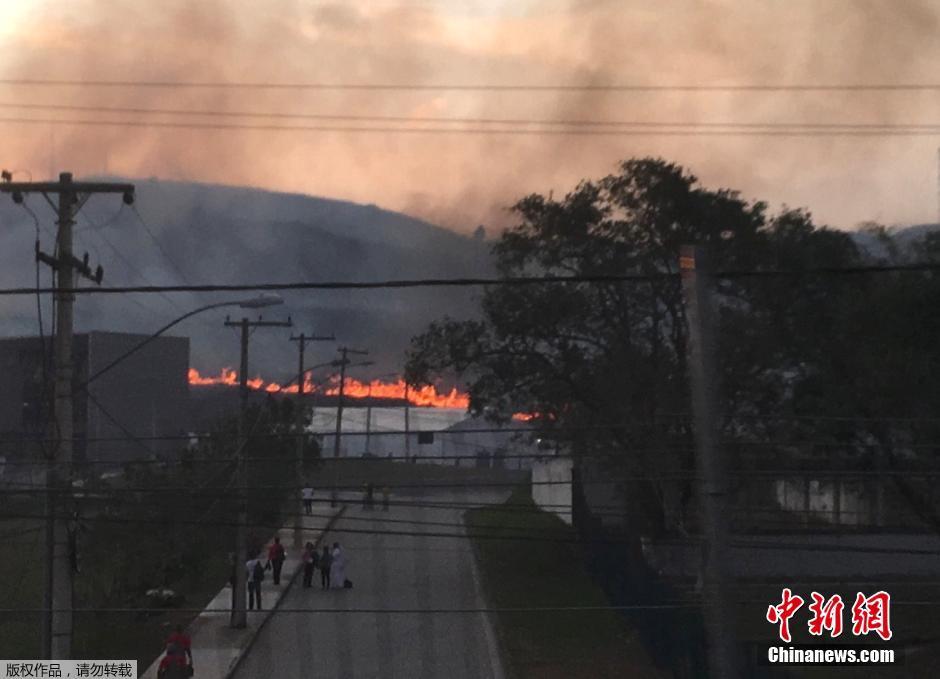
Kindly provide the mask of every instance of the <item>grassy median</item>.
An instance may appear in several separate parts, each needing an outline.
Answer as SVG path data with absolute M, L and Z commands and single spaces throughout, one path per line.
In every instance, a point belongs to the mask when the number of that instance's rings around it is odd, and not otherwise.
M 573 530 L 553 514 L 538 510 L 526 488 L 514 492 L 505 505 L 468 511 L 465 515 L 469 533 L 484 535 L 521 532 L 531 537 L 546 537 L 545 541 L 475 538 L 474 542 L 489 605 L 500 608 L 517 607 L 543 607 L 606 606 L 608 602 L 602 590 L 594 584 L 588 574 L 576 542 L 566 542 L 574 537 Z M 496 616 L 497 629 L 507 669 L 512 679 L 594 679 L 606 677 L 660 677 L 665 676 L 654 668 L 635 630 L 631 629 L 615 610 L 527 613 L 501 613 Z

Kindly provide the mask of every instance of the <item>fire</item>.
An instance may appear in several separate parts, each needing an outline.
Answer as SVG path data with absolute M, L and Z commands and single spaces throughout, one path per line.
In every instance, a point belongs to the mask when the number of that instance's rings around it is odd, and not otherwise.
M 461 408 L 465 409 L 469 407 L 469 396 L 453 387 L 449 392 L 439 393 L 433 384 L 416 389 L 407 385 L 401 378 L 394 382 L 384 382 L 377 380 L 369 382 L 361 382 L 353 378 L 347 378 L 344 389 L 344 394 L 354 398 L 371 397 L 407 400 L 413 405 L 446 408 Z M 339 394 L 339 384 L 337 378 L 326 391 L 327 395 L 335 395 Z
M 418 389 L 410 387 L 400 378 L 394 382 L 383 382 L 379 380 L 368 382 L 361 382 L 353 378 L 347 378 L 344 387 L 344 394 L 352 398 L 362 398 L 370 396 L 380 398 L 407 400 L 414 405 L 447 408 L 461 408 L 465 409 L 469 407 L 469 396 L 453 387 L 449 392 L 439 393 L 433 385 L 422 387 Z M 188 372 L 188 383 L 193 386 L 238 386 L 238 372 L 225 366 L 217 376 L 202 376 L 196 368 L 190 368 Z M 259 376 L 248 380 L 247 384 L 250 389 L 276 393 L 294 394 L 299 391 L 296 383 L 284 386 L 274 382 L 267 382 Z M 335 376 L 323 393 L 330 395 L 339 395 L 339 379 Z M 310 393 L 317 391 L 317 387 L 308 374 L 305 381 L 305 392 Z
M 195 386 L 206 386 L 219 385 L 236 386 L 238 382 L 237 372 L 229 368 L 222 368 L 218 377 L 203 377 L 196 368 L 190 368 L 188 372 L 188 380 L 190 385 Z

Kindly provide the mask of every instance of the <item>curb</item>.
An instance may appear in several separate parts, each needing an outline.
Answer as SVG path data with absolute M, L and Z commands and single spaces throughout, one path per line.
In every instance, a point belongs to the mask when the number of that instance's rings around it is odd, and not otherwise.
M 245 646 L 239 652 L 236 658 L 230 663 L 229 668 L 224 675 L 224 679 L 231 679 L 244 659 L 252 648 L 260 633 L 277 610 L 285 598 L 303 569 L 301 563 L 293 574 L 272 608 L 268 609 L 268 613 L 254 630 Z M 315 548 L 319 547 L 321 542 L 335 523 L 345 512 L 347 505 L 343 504 L 338 512 L 328 520 L 314 544 Z
M 504 660 L 509 656 L 506 652 L 502 631 L 498 620 L 494 614 L 488 612 L 482 614 L 484 619 L 484 634 L 488 652 L 493 679 L 512 679 L 514 675 L 511 666 L 507 671 L 507 664 Z M 468 537 L 473 557 L 471 564 L 471 571 L 476 588 L 486 604 L 488 603 L 484 580 L 480 573 L 478 564 L 481 560 L 478 547 L 474 539 Z M 462 518 L 466 534 L 467 522 L 466 512 L 464 512 Z

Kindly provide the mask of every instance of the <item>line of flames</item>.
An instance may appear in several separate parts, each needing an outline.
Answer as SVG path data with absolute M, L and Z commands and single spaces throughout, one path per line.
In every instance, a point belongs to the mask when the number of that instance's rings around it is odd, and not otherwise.
M 408 400 L 412 405 L 448 408 L 460 408 L 465 409 L 469 407 L 469 396 L 453 387 L 449 392 L 441 393 L 432 385 L 416 389 L 407 386 L 402 378 L 392 382 L 385 382 L 378 380 L 363 382 L 347 376 L 344 388 L 344 394 L 352 398 L 372 397 L 390 399 Z M 188 374 L 189 384 L 193 386 L 238 386 L 238 372 L 226 366 L 217 376 L 203 376 L 196 368 L 190 368 Z M 275 382 L 264 381 L 260 376 L 247 380 L 248 387 L 253 390 L 261 390 L 271 393 L 279 393 L 290 394 L 299 392 L 297 383 L 283 386 Z M 339 377 L 333 377 L 322 393 L 336 396 L 339 392 Z M 320 391 L 307 375 L 304 391 L 310 393 Z

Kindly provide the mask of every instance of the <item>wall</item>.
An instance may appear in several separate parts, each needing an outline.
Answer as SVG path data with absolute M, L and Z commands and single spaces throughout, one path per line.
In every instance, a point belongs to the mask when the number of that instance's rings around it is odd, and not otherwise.
M 558 515 L 567 524 L 572 525 L 572 473 L 573 463 L 570 458 L 560 459 L 537 460 L 532 463 L 531 475 L 532 485 L 532 495 L 536 504 L 544 510 Z
M 86 410 L 88 438 L 87 458 L 121 461 L 146 458 L 153 454 L 171 454 L 187 445 L 187 441 L 170 439 L 158 440 L 153 437 L 174 437 L 188 432 L 189 388 L 187 374 L 189 363 L 189 339 L 181 337 L 160 337 L 119 363 L 89 385 L 89 391 L 107 412 L 102 411 L 94 402 L 84 398 L 76 399 L 76 406 Z M 87 361 L 82 371 L 76 373 L 76 381 L 86 379 L 146 339 L 146 335 L 103 332 L 92 332 L 87 335 Z M 139 438 L 137 442 L 128 439 L 127 432 Z

